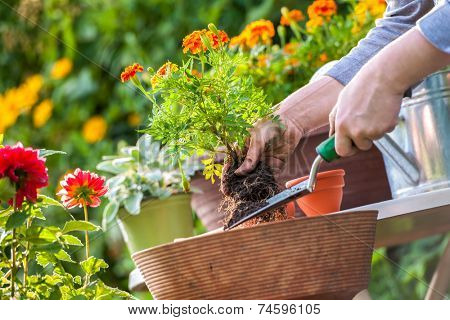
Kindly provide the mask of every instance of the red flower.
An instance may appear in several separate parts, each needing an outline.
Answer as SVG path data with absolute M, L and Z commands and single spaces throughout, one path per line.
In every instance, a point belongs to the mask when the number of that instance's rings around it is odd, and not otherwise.
M 101 202 L 100 197 L 104 195 L 108 190 L 105 184 L 105 178 L 89 171 L 84 171 L 78 168 L 73 174 L 67 174 L 60 183 L 62 189 L 56 194 L 61 197 L 62 204 L 69 209 L 76 207 L 76 206 L 81 207 L 85 206 L 92 207 L 98 207 Z
M 124 82 L 128 81 L 133 78 L 136 74 L 136 73 L 141 72 L 144 70 L 143 66 L 137 63 L 132 64 L 134 65 L 127 66 L 123 72 L 121 74 L 121 81 Z
M 35 202 L 37 199 L 37 190 L 48 185 L 48 175 L 45 163 L 46 159 L 39 156 L 39 151 L 31 148 L 24 148 L 21 143 L 18 143 L 14 146 L 5 146 L 4 148 L 0 148 L 0 178 L 7 177 L 16 188 L 16 192 L 15 196 L 16 200 L 16 207 L 20 208 L 24 200 L 26 199 L 31 202 Z M 13 204 L 13 199 L 10 199 L 8 203 Z

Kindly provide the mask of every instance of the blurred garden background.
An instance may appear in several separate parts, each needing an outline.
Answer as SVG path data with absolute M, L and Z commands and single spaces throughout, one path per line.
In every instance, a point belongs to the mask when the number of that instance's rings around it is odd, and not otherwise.
M 134 145 L 139 136 L 138 130 L 145 127 L 149 110 L 148 101 L 131 86 L 120 83 L 120 73 L 124 67 L 134 62 L 157 69 L 165 60 L 179 62 L 183 37 L 194 30 L 204 28 L 211 22 L 226 31 L 230 37 L 237 36 L 251 22 L 260 19 L 271 20 L 275 26 L 280 25 L 280 8 L 299 9 L 305 17 L 312 1 L 252 0 L 60 0 L 0 0 L 0 133 L 5 134 L 5 145 L 20 141 L 26 146 L 64 151 L 68 154 L 50 157 L 47 162 L 52 182 L 43 192 L 54 196 L 58 188 L 58 182 L 64 174 L 76 167 L 94 170 L 104 155 L 117 153 L 118 144 Z M 273 42 L 283 48 L 272 48 L 270 52 L 252 52 L 253 63 L 247 66 L 258 84 L 264 87 L 271 102 L 276 103 L 306 82 L 320 66 L 345 54 L 363 37 L 383 11 L 385 6 L 383 1 L 338 1 L 336 17 L 322 33 L 312 31 L 308 39 L 302 37 L 289 45 L 283 36 L 295 38 L 296 30 L 286 28 L 276 29 Z M 429 282 L 431 276 L 425 270 L 432 270 L 444 245 L 443 237 L 437 236 L 403 246 L 381 251 L 399 264 L 401 269 L 375 254 L 370 289 L 373 298 L 400 299 L 423 298 L 427 287 L 415 277 Z M 103 256 L 110 266 L 109 270 L 101 276 L 109 285 L 127 289 L 128 275 L 134 266 L 116 225 L 92 237 L 92 255 Z M 61 208 L 51 211 L 51 219 L 57 223 L 65 214 Z M 299 30 L 307 32 L 313 27 L 303 19 L 297 19 Z M 102 208 L 98 208 L 90 217 L 100 223 Z M 195 219 L 197 233 L 205 232 L 200 221 Z M 303 52 L 295 51 L 295 45 L 305 48 Z M 278 54 L 283 56 L 269 61 Z M 291 57 L 290 49 L 297 53 Z M 73 215 L 82 215 L 81 210 Z

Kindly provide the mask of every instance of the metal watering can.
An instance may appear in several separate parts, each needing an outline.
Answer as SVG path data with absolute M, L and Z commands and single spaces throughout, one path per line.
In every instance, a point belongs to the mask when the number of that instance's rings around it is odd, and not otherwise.
M 382 153 L 393 198 L 398 198 L 439 189 L 450 187 L 450 66 L 429 76 L 412 90 L 411 98 L 404 98 L 399 116 L 399 123 L 393 132 L 387 134 L 382 138 L 373 142 Z M 316 80 L 320 76 L 325 74 L 337 61 L 333 61 L 325 65 L 312 77 L 311 82 Z

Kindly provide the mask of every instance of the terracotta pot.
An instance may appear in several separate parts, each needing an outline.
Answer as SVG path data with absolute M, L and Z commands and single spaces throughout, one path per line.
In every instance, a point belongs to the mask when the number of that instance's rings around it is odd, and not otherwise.
M 296 202 L 305 215 L 310 217 L 323 214 L 327 214 L 339 211 L 341 206 L 343 195 L 343 188 L 345 184 L 344 180 L 345 170 L 340 169 L 318 173 L 315 190 L 312 193 L 297 199 Z M 287 189 L 288 188 L 307 180 L 310 176 L 305 176 L 300 178 L 289 181 L 286 184 Z M 293 213 L 289 211 L 289 215 L 293 215 Z M 287 210 L 292 211 L 292 207 Z
M 329 298 L 349 299 L 368 286 L 377 215 L 377 211 L 360 211 L 332 214 L 309 218 L 304 217 L 257 225 L 257 226 L 209 234 L 144 250 L 134 254 L 133 258 L 154 298 L 159 299 L 302 299 L 310 298 L 321 299 Z

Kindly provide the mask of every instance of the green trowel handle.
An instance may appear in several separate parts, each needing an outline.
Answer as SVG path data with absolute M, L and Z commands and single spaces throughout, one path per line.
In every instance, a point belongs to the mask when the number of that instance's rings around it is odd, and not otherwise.
M 335 136 L 334 134 L 321 143 L 316 147 L 316 152 L 327 162 L 331 162 L 340 158 L 340 156 L 336 153 L 335 146 Z

